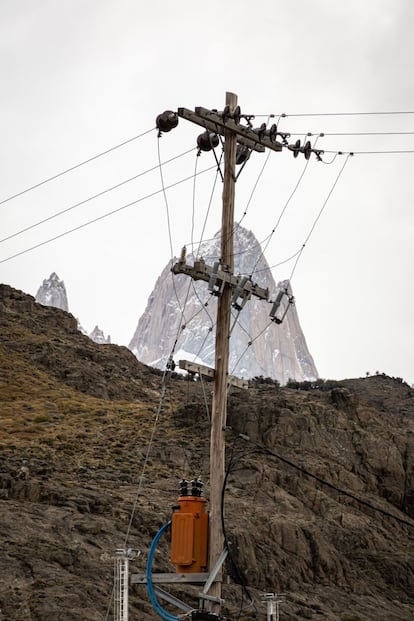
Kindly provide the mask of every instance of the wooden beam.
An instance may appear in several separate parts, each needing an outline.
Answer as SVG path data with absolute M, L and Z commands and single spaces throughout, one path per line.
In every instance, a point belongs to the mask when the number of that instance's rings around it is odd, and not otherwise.
M 230 118 L 225 119 L 218 113 L 202 107 L 196 107 L 194 112 L 185 108 L 178 108 L 178 116 L 182 117 L 215 133 L 225 136 L 227 131 L 230 131 L 237 136 L 237 142 L 244 144 L 255 151 L 264 152 L 266 147 L 274 151 L 278 152 L 282 151 L 283 144 L 276 140 L 271 140 L 269 136 L 262 136 L 255 132 L 250 128 L 236 123 Z
M 213 119 L 209 119 L 201 116 L 195 112 L 192 111 L 185 108 L 178 108 L 178 116 L 190 121 L 207 129 L 212 132 L 222 135 L 224 135 L 223 120 L 219 124 Z M 249 130 L 243 127 L 241 131 L 238 135 L 238 142 L 245 145 L 251 149 L 260 152 L 265 152 L 265 147 L 258 142 L 256 138 L 252 138 L 250 135 L 243 132 L 243 129 Z M 235 125 L 234 121 L 229 121 L 233 127 Z
M 179 360 L 179 367 L 187 372 L 202 375 L 207 377 L 212 380 L 214 379 L 215 373 L 214 369 L 205 365 L 200 364 L 185 360 Z M 228 385 L 234 386 L 238 388 L 248 389 L 248 381 L 229 375 L 228 378 Z

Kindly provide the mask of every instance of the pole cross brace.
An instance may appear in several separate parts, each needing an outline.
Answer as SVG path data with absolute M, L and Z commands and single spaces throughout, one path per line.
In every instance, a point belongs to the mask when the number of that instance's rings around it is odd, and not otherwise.
M 204 259 L 200 258 L 194 262 L 193 266 L 187 264 L 184 260 L 180 260 L 172 266 L 171 271 L 175 274 L 184 274 L 189 276 L 196 280 L 202 280 L 209 283 L 209 288 L 213 295 L 220 295 L 226 283 L 237 292 L 237 296 L 232 303 L 237 303 L 238 298 L 249 298 L 253 295 L 261 299 L 268 300 L 269 296 L 269 290 L 259 286 L 249 278 L 238 276 L 222 269 L 216 264 L 212 267 L 205 263 Z

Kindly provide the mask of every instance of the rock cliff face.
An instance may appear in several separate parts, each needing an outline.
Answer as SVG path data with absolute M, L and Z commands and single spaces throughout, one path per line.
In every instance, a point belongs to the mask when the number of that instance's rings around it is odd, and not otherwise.
M 138 325 L 129 347 L 141 362 L 163 369 L 174 346 L 174 360 L 186 359 L 214 367 L 216 299 L 209 291 L 206 282 L 195 282 L 186 275 L 172 275 L 169 263 L 158 279 L 151 294 L 145 311 L 139 320 Z M 246 379 L 263 376 L 273 378 L 284 384 L 290 379 L 301 381 L 316 379 L 318 374 L 300 325 L 296 306 L 292 304 L 281 326 L 271 322 L 269 315 L 271 304 L 253 296 L 239 314 L 233 309 L 231 323 L 234 327 L 231 334 L 229 373 Z M 236 224 L 234 240 L 235 274 L 248 275 L 253 274 L 253 279 L 261 287 L 269 289 L 269 300 L 274 300 L 277 288 L 259 243 L 253 233 Z M 213 265 L 220 255 L 220 237 L 218 233 L 211 242 L 204 243 L 199 249 L 196 256 L 204 258 L 207 264 Z M 278 283 L 280 288 L 289 288 L 289 282 Z M 193 263 L 194 255 L 187 256 L 187 263 Z

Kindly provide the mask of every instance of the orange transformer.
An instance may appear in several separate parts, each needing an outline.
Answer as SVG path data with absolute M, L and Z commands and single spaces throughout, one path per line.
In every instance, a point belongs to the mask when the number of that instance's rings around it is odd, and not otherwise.
M 192 486 L 190 494 L 187 494 L 186 480 L 180 483 L 182 495 L 178 499 L 178 508 L 172 516 L 170 561 L 175 565 L 177 573 L 193 573 L 206 571 L 207 565 L 208 543 L 208 514 L 206 510 L 206 499 L 201 496 L 201 481 L 191 481 Z

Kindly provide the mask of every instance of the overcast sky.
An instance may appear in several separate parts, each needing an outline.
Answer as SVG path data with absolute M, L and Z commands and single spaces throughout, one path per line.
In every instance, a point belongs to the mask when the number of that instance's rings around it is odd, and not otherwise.
M 321 215 L 300 257 L 291 280 L 301 324 L 321 377 L 342 379 L 380 371 L 413 383 L 413 230 L 414 114 L 335 116 L 331 113 L 414 112 L 412 67 L 414 3 L 410 0 L 304 0 L 212 1 L 208 3 L 123 0 L 25 0 L 0 2 L 0 61 L 2 86 L 0 124 L 0 201 L 111 147 L 154 128 L 156 116 L 165 109 L 204 107 L 223 109 L 226 91 L 236 92 L 242 112 L 258 115 L 254 123 L 273 122 L 283 113 L 278 128 L 301 137 L 308 132 L 340 135 L 320 137 L 316 146 L 326 150 L 324 164 L 312 158 L 265 251 L 269 265 L 275 265 L 298 252 L 322 208 Z M 165 196 L 161 192 L 98 222 L 8 261 L 4 259 L 161 189 L 157 150 L 163 162 L 193 148 L 200 128 L 182 120 L 176 129 L 158 139 L 154 130 L 119 149 L 0 206 L 1 240 L 152 167 L 155 171 L 0 244 L 0 281 L 34 295 L 43 280 L 55 271 L 66 284 L 71 311 L 89 332 L 97 324 L 118 344 L 128 345 L 160 271 L 185 243 L 200 238 L 216 172 L 209 172 L 166 192 L 172 239 L 170 244 Z M 304 169 L 305 159 L 286 151 L 271 154 L 249 202 L 267 154 L 254 154 L 237 182 L 236 219 L 241 221 L 261 242 L 270 235 Z M 195 150 L 162 168 L 166 186 L 215 164 L 211 153 L 195 157 Z M 211 236 L 220 228 L 221 188 L 218 183 L 203 238 Z M 294 260 L 273 269 L 276 282 L 291 276 Z M 411 151 L 407 153 L 357 153 L 363 151 Z M 356 151 L 352 159 L 334 153 Z

